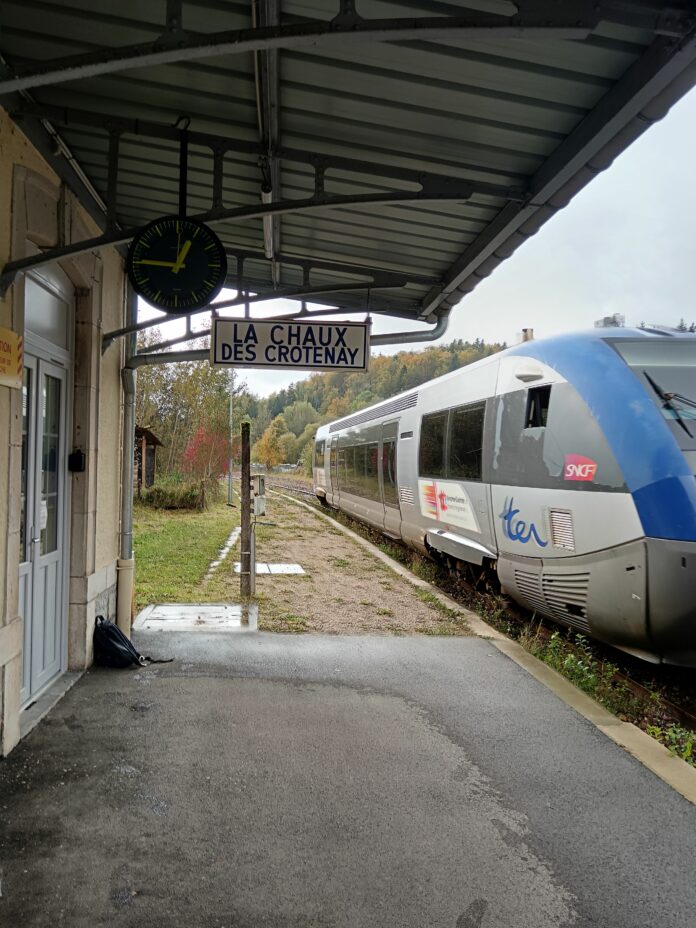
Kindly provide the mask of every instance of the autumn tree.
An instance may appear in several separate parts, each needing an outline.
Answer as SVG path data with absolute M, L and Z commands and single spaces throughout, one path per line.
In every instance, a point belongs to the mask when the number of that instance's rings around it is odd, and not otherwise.
M 291 404 L 282 412 L 287 425 L 288 430 L 296 436 L 300 436 L 303 431 L 308 424 L 314 423 L 319 419 L 319 415 L 315 408 L 305 400 L 301 400 Z
M 287 425 L 283 416 L 278 414 L 273 420 L 255 446 L 253 457 L 259 460 L 269 471 L 276 466 L 284 461 L 284 449 L 282 440 L 288 433 Z
M 208 480 L 215 479 L 228 472 L 229 466 L 229 435 L 226 430 L 222 431 L 206 424 L 200 426 L 188 442 L 183 454 L 182 463 L 182 468 L 184 472 L 198 479 Z
M 232 392 L 235 423 L 248 413 L 248 392 L 235 373 L 222 368 L 213 367 L 207 362 L 178 362 L 174 363 L 142 366 L 138 371 L 136 397 L 136 419 L 138 424 L 152 429 L 165 447 L 159 463 L 163 472 L 191 471 L 192 460 L 211 455 L 213 443 L 219 449 L 224 442 L 229 442 L 229 397 Z M 139 342 L 139 349 L 153 349 L 161 340 L 158 330 L 154 329 L 142 336 Z M 193 451 L 200 446 L 208 448 L 206 453 Z M 194 347 L 204 347 L 200 342 Z

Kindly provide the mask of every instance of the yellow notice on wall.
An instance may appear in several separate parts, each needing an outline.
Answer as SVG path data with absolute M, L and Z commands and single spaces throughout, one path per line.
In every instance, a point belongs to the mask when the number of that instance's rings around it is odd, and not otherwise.
M 23 361 L 23 339 L 19 334 L 6 328 L 0 327 L 0 385 L 19 389 L 22 385 Z

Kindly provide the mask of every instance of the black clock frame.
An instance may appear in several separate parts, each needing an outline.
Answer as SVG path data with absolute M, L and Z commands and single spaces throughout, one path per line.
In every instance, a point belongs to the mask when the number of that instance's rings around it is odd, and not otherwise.
M 169 215 L 155 220 L 137 232 L 130 244 L 126 261 L 126 269 L 134 290 L 150 304 L 170 315 L 185 315 L 204 308 L 216 297 L 224 285 L 227 273 L 227 257 L 222 244 L 216 234 L 207 226 L 195 220 L 179 215 Z M 170 239 L 175 252 L 150 251 L 151 246 L 163 238 Z M 184 242 L 189 244 L 186 254 L 196 259 L 187 269 L 185 258 L 176 269 Z M 149 270 L 145 270 L 142 261 L 151 262 Z M 186 229 L 177 232 L 177 224 L 182 224 Z M 156 258 L 143 258 L 147 251 Z

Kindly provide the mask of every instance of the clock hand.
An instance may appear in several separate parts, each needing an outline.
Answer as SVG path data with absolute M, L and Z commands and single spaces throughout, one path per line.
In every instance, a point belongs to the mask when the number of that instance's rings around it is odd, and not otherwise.
M 176 259 L 176 261 L 172 268 L 172 273 L 176 273 L 184 266 L 183 262 L 192 244 L 192 240 L 187 240 L 184 244 Z
M 173 268 L 176 266 L 176 262 L 156 260 L 150 259 L 142 259 L 138 261 L 133 262 L 138 264 Z M 180 265 L 181 268 L 185 265 Z

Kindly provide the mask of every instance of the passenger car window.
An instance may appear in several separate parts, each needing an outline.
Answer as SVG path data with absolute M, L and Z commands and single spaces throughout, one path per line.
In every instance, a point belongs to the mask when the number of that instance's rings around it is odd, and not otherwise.
M 445 477 L 445 440 L 447 428 L 448 412 L 440 412 L 424 416 L 421 423 L 419 454 L 419 475 L 426 477 Z
M 325 445 L 324 441 L 317 441 L 315 444 L 315 468 L 324 468 L 325 464 Z
M 462 407 L 450 411 L 449 424 L 449 449 L 447 475 L 449 479 L 472 480 L 482 480 L 482 452 L 485 404 L 479 404 L 474 406 Z

